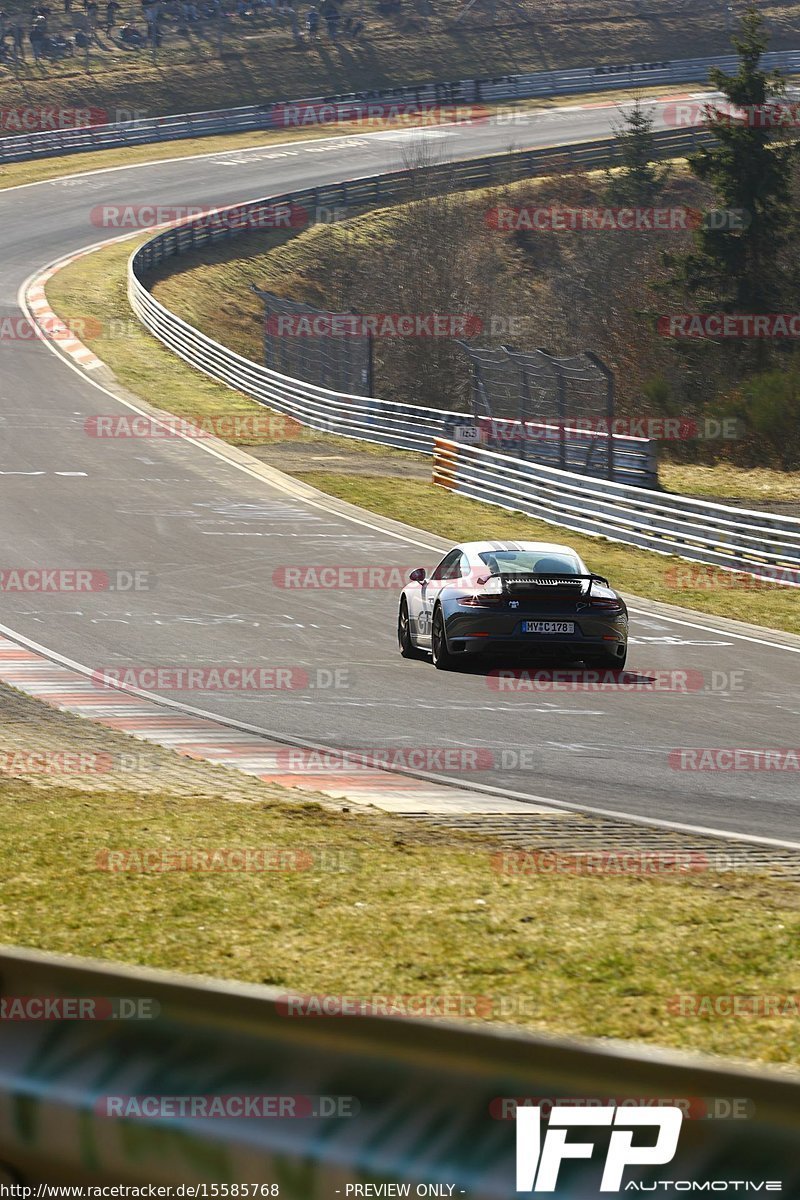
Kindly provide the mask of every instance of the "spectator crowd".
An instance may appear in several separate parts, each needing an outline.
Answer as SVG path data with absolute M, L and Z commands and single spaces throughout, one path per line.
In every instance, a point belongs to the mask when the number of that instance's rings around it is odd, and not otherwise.
M 123 15 L 121 0 L 62 0 L 56 13 L 50 3 L 36 3 L 26 12 L 8 13 L 0 6 L 0 64 L 10 68 L 31 60 L 35 63 L 69 58 L 94 46 L 99 50 L 160 46 L 167 33 L 185 37 L 212 37 L 254 26 L 283 27 L 289 31 L 298 50 L 317 43 L 323 36 L 333 44 L 341 40 L 360 41 L 367 29 L 362 14 L 346 10 L 359 0 L 313 0 L 309 7 L 295 7 L 296 0 L 135 0 L 133 8 L 129 2 Z M 399 6 L 401 0 L 389 0 Z

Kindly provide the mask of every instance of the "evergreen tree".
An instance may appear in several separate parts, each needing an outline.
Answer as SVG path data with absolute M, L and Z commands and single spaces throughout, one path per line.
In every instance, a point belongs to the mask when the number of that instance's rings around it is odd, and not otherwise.
M 650 203 L 663 185 L 666 171 L 654 163 L 653 122 L 652 113 L 644 108 L 640 97 L 636 97 L 633 105 L 629 111 L 623 114 L 621 122 L 613 126 L 620 152 L 616 173 L 607 173 L 607 193 L 611 202 L 629 205 Z
M 679 280 L 704 306 L 727 311 L 761 313 L 778 311 L 787 293 L 788 280 L 781 254 L 792 235 L 791 170 L 792 144 L 776 139 L 769 118 L 775 99 L 784 93 L 780 76 L 766 74 L 759 65 L 767 44 L 760 15 L 752 6 L 743 17 L 740 34 L 731 40 L 739 56 L 739 71 L 733 76 L 715 68 L 709 75 L 713 87 L 723 93 L 731 106 L 744 111 L 741 116 L 709 106 L 709 126 L 717 140 L 690 157 L 689 164 L 694 176 L 712 185 L 721 209 L 729 211 L 729 220 L 705 225 L 695 234 L 693 251 L 679 260 Z

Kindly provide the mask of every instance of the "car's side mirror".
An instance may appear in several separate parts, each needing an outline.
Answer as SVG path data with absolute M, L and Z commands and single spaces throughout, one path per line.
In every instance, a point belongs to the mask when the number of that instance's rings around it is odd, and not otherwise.
M 412 571 L 409 576 L 409 581 L 423 583 L 426 579 L 426 572 L 424 568 L 419 568 Z

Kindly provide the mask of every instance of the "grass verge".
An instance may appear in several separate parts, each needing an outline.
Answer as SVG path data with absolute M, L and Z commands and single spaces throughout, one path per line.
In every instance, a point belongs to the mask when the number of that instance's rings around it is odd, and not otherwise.
M 679 878 L 506 876 L 496 871 L 488 843 L 470 846 L 407 833 L 396 819 L 332 812 L 312 803 L 210 804 L 194 797 L 34 789 L 18 781 L 0 784 L 0 942 L 267 984 L 304 992 L 367 997 L 378 995 L 442 995 L 470 1010 L 477 996 L 488 1019 L 509 1019 L 532 1030 L 643 1041 L 783 1065 L 800 1061 L 800 1025 L 796 1015 L 730 1019 L 675 1016 L 669 999 L 683 993 L 787 996 L 800 992 L 800 893 L 795 886 L 756 877 Z M 339 870 L 308 869 L 255 872 L 108 872 L 97 867 L 98 853 L 112 849 L 173 852 L 222 848 L 298 851 L 324 850 Z
M 659 475 L 663 485 L 671 491 L 715 499 L 721 496 L 751 503 L 755 507 L 764 502 L 800 502 L 800 472 L 783 472 L 767 468 L 741 468 L 726 464 L 710 466 L 662 463 L 659 469 Z
M 369 509 L 454 540 L 502 536 L 569 541 L 595 570 L 609 576 L 617 587 L 641 597 L 690 607 L 698 611 L 800 634 L 800 609 L 794 589 L 766 586 L 756 588 L 745 578 L 738 587 L 731 587 L 728 573 L 712 571 L 702 586 L 692 585 L 696 570 L 685 561 L 570 532 L 549 524 L 453 495 L 421 481 L 382 477 L 379 464 L 382 457 L 405 458 L 404 453 L 309 433 L 302 445 L 325 441 L 374 456 L 376 475 L 355 477 L 327 472 L 298 473 L 320 489 Z M 132 319 L 125 292 L 125 263 L 136 241 L 131 240 L 85 256 L 58 273 L 47 285 L 51 305 L 62 319 L 96 318 L 104 329 L 100 336 L 86 339 L 91 348 L 106 362 L 121 383 L 157 407 L 196 419 L 210 416 L 263 415 L 264 407 L 196 372 L 149 335 Z M 237 444 L 254 444 L 254 438 L 237 438 Z

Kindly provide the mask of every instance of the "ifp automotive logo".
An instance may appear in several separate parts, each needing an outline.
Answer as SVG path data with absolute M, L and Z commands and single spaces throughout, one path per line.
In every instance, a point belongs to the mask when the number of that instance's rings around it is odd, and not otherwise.
M 625 1168 L 629 1166 L 662 1165 L 671 1162 L 676 1152 L 683 1116 L 680 1107 L 668 1106 L 649 1109 L 616 1106 L 580 1107 L 556 1105 L 551 1108 L 546 1133 L 542 1139 L 542 1109 L 538 1107 L 518 1107 L 516 1114 L 517 1129 L 516 1152 L 516 1192 L 552 1193 L 556 1191 L 561 1164 L 564 1159 L 591 1159 L 596 1147 L 592 1141 L 567 1141 L 569 1130 L 576 1127 L 612 1127 L 599 1187 L 600 1192 L 617 1192 L 622 1191 Z M 648 1126 L 657 1128 L 656 1141 L 643 1145 L 634 1145 L 634 1131 Z

